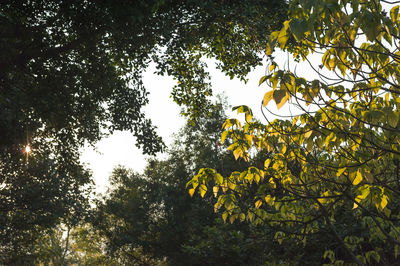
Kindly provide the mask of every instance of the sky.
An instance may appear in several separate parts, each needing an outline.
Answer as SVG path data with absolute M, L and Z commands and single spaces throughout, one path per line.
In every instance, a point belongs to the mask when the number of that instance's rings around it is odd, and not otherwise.
M 118 131 L 100 141 L 95 145 L 95 149 L 87 146 L 82 151 L 81 161 L 85 164 L 92 170 L 96 185 L 96 191 L 101 193 L 105 191 L 108 183 L 108 178 L 115 166 L 120 165 L 130 168 L 138 172 L 142 172 L 146 164 L 146 158 L 135 145 L 135 138 L 128 132 L 124 132 Z M 157 127 L 157 131 L 167 145 L 171 144 L 173 139 L 172 134 L 177 133 L 184 124 L 185 120 L 180 114 L 180 108 L 170 97 L 171 89 L 177 83 L 171 77 L 165 76 L 161 76 L 154 74 L 155 67 L 151 65 L 145 73 L 143 78 L 144 84 L 149 93 L 149 103 L 145 108 L 145 113 Z M 211 59 L 208 63 L 210 72 L 214 95 L 223 94 L 228 97 L 228 103 L 232 106 L 243 105 L 247 105 L 253 109 L 256 117 L 260 118 L 259 110 L 262 98 L 266 91 L 266 87 L 258 86 L 259 79 L 265 74 L 265 66 L 258 67 L 249 74 L 247 84 L 237 79 L 232 80 L 215 68 L 214 63 Z
M 94 149 L 90 147 L 85 147 L 82 151 L 81 161 L 85 164 L 92 170 L 96 186 L 96 192 L 101 193 L 105 192 L 108 184 L 108 178 L 111 174 L 114 167 L 118 165 L 122 165 L 135 171 L 141 173 L 146 165 L 146 157 L 142 153 L 135 145 L 135 138 L 128 132 L 122 132 L 118 131 L 97 143 Z M 152 64 L 144 74 L 143 78 L 144 84 L 149 93 L 149 102 L 145 109 L 146 116 L 151 119 L 154 125 L 158 128 L 157 132 L 163 139 L 167 146 L 173 142 L 172 134 L 178 132 L 180 128 L 184 125 L 185 119 L 180 116 L 180 108 L 170 97 L 171 89 L 177 82 L 171 77 L 165 76 L 161 76 L 154 74 L 155 68 Z M 248 81 L 246 84 L 238 79 L 232 80 L 215 68 L 215 62 L 209 59 L 207 62 L 211 76 L 211 80 L 214 95 L 221 94 L 225 95 L 228 100 L 228 104 L 232 106 L 245 105 L 249 106 L 253 110 L 254 117 L 262 121 L 266 122 L 261 113 L 260 108 L 264 94 L 271 89 L 267 87 L 265 83 L 259 86 L 259 79 L 266 74 L 267 64 L 255 68 L 248 76 Z M 309 78 L 317 78 L 311 69 L 305 62 L 301 63 L 296 67 L 294 60 L 290 60 L 290 69 L 296 69 L 297 74 Z M 288 104 L 284 106 L 278 111 L 272 100 L 267 107 L 272 111 L 279 114 L 288 115 L 293 112 Z M 287 54 L 283 52 L 277 52 L 275 55 L 275 61 L 281 66 L 287 66 L 288 58 Z M 228 117 L 236 117 L 236 113 L 227 111 Z M 275 118 L 267 114 L 269 119 Z M 161 153 L 158 157 L 163 157 Z

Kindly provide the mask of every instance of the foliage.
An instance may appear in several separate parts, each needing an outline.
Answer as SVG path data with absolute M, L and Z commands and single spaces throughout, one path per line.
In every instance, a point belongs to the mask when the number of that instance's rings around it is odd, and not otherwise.
M 288 241 L 295 241 L 299 246 L 303 244 L 305 254 L 312 252 L 320 258 L 317 264 L 328 263 L 338 265 L 345 263 L 390 265 L 398 261 L 400 243 L 399 196 L 400 129 L 399 40 L 399 6 L 387 6 L 383 9 L 380 1 L 331 1 L 297 0 L 290 3 L 289 20 L 285 21 L 281 30 L 271 33 L 266 50 L 272 61 L 267 75 L 260 80 L 260 84 L 267 83 L 271 90 L 264 95 L 263 106 L 267 109 L 270 100 L 274 100 L 278 109 L 288 103 L 302 111 L 288 120 L 277 119 L 264 124 L 251 119 L 251 110 L 244 106 L 236 109 L 247 116 L 243 126 L 237 119 L 228 119 L 223 126 L 222 139 L 233 140 L 227 150 L 232 150 L 235 157 L 245 161 L 250 160 L 255 150 L 266 149 L 271 152 L 272 158 L 266 158 L 264 167 L 250 167 L 244 171 L 236 171 L 222 177 L 214 170 L 206 168 L 200 170 L 188 184 L 204 195 L 204 187 L 219 189 L 217 209 L 223 209 L 222 218 L 230 220 L 242 219 L 255 224 L 267 223 L 276 229 L 275 240 L 283 245 Z M 273 61 L 273 51 L 278 48 L 287 51 L 298 62 L 309 63 L 319 76 L 318 80 L 308 80 L 287 69 L 279 69 L 279 64 Z M 242 197 L 253 197 L 253 207 L 243 208 L 240 204 Z M 255 194 L 249 189 L 254 183 L 258 188 Z M 315 63 L 315 57 L 319 57 L 321 64 Z
M 220 0 L 194 1 L 135 0 L 131 1 L 15 1 L 7 0 L 0 3 L 0 49 L 0 205 L 0 263 L 29 264 L 36 255 L 33 242 L 44 232 L 61 223 L 75 224 L 85 213 L 91 181 L 90 173 L 79 162 L 79 149 L 86 143 L 92 144 L 116 130 L 129 130 L 136 136 L 138 145 L 148 154 L 153 154 L 165 148 L 155 129 L 141 109 L 147 102 L 147 93 L 142 82 L 142 74 L 152 61 L 156 63 L 158 73 L 173 75 L 179 82 L 172 94 L 174 100 L 186 108 L 185 113 L 196 117 L 210 107 L 206 95 L 211 95 L 206 67 L 200 59 L 211 56 L 218 60 L 218 67 L 232 77 L 237 76 L 242 78 L 262 60 L 259 54 L 264 41 L 263 37 L 277 26 L 282 19 L 287 7 L 284 1 L 231 1 L 229 5 Z M 22 153 L 26 146 L 31 147 L 31 152 Z
M 222 111 L 221 106 L 216 105 L 211 117 L 198 118 L 196 127 L 187 125 L 177 136 L 177 140 L 170 150 L 167 158 L 163 160 L 151 160 L 143 175 L 139 175 L 122 168 L 115 169 L 111 178 L 112 187 L 103 199 L 97 203 L 93 227 L 105 238 L 108 254 L 121 254 L 119 250 L 130 250 L 141 249 L 145 255 L 161 260 L 165 258 L 168 265 L 229 265 L 233 264 L 258 265 L 262 262 L 272 247 L 270 240 L 274 236 L 265 227 L 257 228 L 244 224 L 226 224 L 203 203 L 203 199 L 199 196 L 190 197 L 185 192 L 185 185 L 191 175 L 206 165 L 212 165 L 220 171 L 229 172 L 238 167 L 247 168 L 247 163 L 238 163 L 219 145 L 220 125 L 225 116 Z M 209 195 L 206 199 L 210 204 L 216 203 L 213 196 Z M 122 254 L 119 258 L 126 256 Z

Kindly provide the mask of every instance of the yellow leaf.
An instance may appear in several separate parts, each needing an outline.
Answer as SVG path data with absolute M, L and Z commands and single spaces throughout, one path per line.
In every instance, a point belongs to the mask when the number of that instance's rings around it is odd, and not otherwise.
M 340 168 L 337 173 L 336 176 L 338 177 L 342 175 L 346 169 L 347 168 Z
M 225 211 L 222 215 L 222 217 L 225 224 L 228 214 L 227 211 L 226 213 Z
M 218 201 L 217 203 L 214 204 L 214 212 L 217 212 L 220 206 Z
M 234 150 L 232 149 L 236 148 L 237 145 L 238 144 L 234 143 L 232 144 L 229 146 L 228 146 L 227 150 Z
M 189 193 L 190 197 L 192 197 L 195 191 L 195 189 L 191 188 L 193 189 L 189 189 Z
M 279 44 L 280 49 L 281 48 L 284 48 L 289 37 L 289 34 L 287 32 L 285 28 L 283 28 L 279 33 L 277 40 Z
M 236 149 L 233 151 L 233 154 L 236 160 L 240 157 L 243 153 L 242 149 L 240 147 Z
M 266 106 L 273 97 L 273 94 L 274 90 L 267 92 L 264 96 L 263 102 L 263 106 Z
M 259 86 L 269 78 L 272 76 L 270 75 L 266 75 L 262 77 L 261 77 L 259 82 Z
M 287 146 L 285 145 L 283 145 L 281 150 L 282 154 L 285 154 L 287 149 Z
M 229 219 L 231 224 L 233 223 L 236 218 L 236 215 L 231 215 Z
M 219 186 L 214 186 L 213 189 L 214 197 L 217 197 L 219 189 Z
M 266 203 L 271 206 L 273 205 L 275 198 L 276 197 L 270 197 L 272 196 L 268 195 L 264 198 L 266 202 Z
M 257 200 L 255 203 L 255 207 L 258 209 L 262 204 L 262 201 L 261 200 Z
M 271 162 L 271 159 L 266 159 L 264 165 L 264 166 L 266 170 L 269 166 Z
M 250 122 L 253 117 L 253 115 L 249 112 L 248 111 L 245 115 L 245 120 L 248 122 Z
M 221 135 L 221 144 L 223 144 L 226 138 L 227 137 L 229 132 L 228 131 L 224 131 Z
M 205 197 L 204 196 L 207 191 L 207 187 L 203 184 L 199 186 L 199 189 L 201 197 Z
M 384 195 L 381 200 L 380 206 L 382 210 L 383 209 L 386 207 L 386 206 L 388 202 L 388 199 L 386 195 Z
M 352 182 L 353 185 L 357 185 L 361 182 L 363 178 L 362 179 L 362 175 L 360 171 L 357 171 L 357 172 L 356 176 Z
M 337 64 L 337 60 L 334 56 L 334 58 L 330 59 L 328 63 L 329 64 L 329 68 L 333 70 L 334 70 Z
M 311 130 L 310 130 L 304 134 L 304 137 L 307 139 L 312 135 L 313 131 Z
M 240 213 L 239 217 L 241 222 L 243 222 L 245 220 L 246 216 L 244 213 Z

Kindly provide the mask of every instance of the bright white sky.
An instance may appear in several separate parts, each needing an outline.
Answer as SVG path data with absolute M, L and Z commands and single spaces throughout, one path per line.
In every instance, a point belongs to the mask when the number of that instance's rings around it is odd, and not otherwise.
M 93 172 L 97 192 L 104 192 L 107 186 L 109 177 L 114 167 L 121 164 L 138 172 L 142 172 L 146 164 L 146 158 L 135 145 L 135 139 L 131 136 L 129 132 L 115 132 L 113 135 L 100 141 L 96 146 L 97 151 L 87 146 L 83 151 L 81 160 L 88 165 Z M 174 103 L 170 97 L 170 93 L 173 86 L 176 82 L 170 77 L 160 76 L 153 74 L 155 69 L 153 65 L 144 75 L 144 83 L 149 93 L 149 103 L 145 109 L 147 115 L 158 128 L 158 132 L 163 138 L 167 145 L 172 144 L 172 134 L 177 132 L 184 124 L 184 118 L 179 115 L 180 108 Z M 212 82 L 214 95 L 223 93 L 228 97 L 228 102 L 231 106 L 246 105 L 252 109 L 255 117 L 263 121 L 260 109 L 261 102 L 265 93 L 270 90 L 265 84 L 258 86 L 260 78 L 265 75 L 266 70 L 266 66 L 260 66 L 250 73 L 248 77 L 248 83 L 246 84 L 237 79 L 231 80 L 215 68 L 213 62 L 209 61 L 210 72 L 212 77 Z M 280 52 L 277 56 L 276 61 L 283 64 L 287 61 L 287 54 Z M 310 73 L 310 69 L 302 67 L 297 69 L 298 74 L 303 74 Z M 279 112 L 281 114 L 288 114 L 288 105 L 285 105 Z M 274 103 L 269 103 L 269 109 L 278 113 Z M 235 114 L 228 112 L 228 116 L 235 116 Z M 294 63 L 290 62 L 292 68 Z

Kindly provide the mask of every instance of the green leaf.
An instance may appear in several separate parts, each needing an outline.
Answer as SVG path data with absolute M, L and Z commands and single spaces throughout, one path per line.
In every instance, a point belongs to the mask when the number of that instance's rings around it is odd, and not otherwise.
M 272 53 L 272 48 L 269 42 L 267 42 L 266 55 L 271 55 Z
M 281 90 L 277 90 L 273 91 L 273 98 L 276 103 L 278 109 L 279 109 L 288 101 L 289 97 L 289 93 L 284 89 L 279 89 Z
M 399 115 L 395 112 L 390 112 L 388 115 L 387 120 L 389 125 L 394 128 L 397 126 L 399 118 Z
M 304 20 L 296 19 L 292 19 L 289 24 L 290 29 L 294 36 L 297 41 L 300 41 L 304 34 L 308 29 L 308 25 L 307 24 Z
M 379 34 L 380 32 L 381 27 L 381 23 L 378 17 L 374 14 L 370 12 L 365 12 L 363 15 L 361 22 L 360 27 L 363 31 L 369 41 L 373 42 Z

